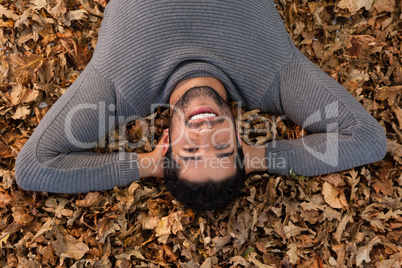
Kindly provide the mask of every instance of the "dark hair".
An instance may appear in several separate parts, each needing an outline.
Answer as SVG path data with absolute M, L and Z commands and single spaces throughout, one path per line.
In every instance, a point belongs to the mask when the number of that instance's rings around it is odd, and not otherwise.
M 246 175 L 244 167 L 244 156 L 240 145 L 238 145 L 238 150 L 235 157 L 236 169 L 236 173 L 220 181 L 207 180 L 207 182 L 199 183 L 190 182 L 179 178 L 179 174 L 180 168 L 178 164 L 174 159 L 171 148 L 171 145 L 164 158 L 164 179 L 166 183 L 168 191 L 179 201 L 186 206 L 197 211 L 207 211 L 211 210 L 222 209 L 239 196 L 244 185 L 245 175 Z

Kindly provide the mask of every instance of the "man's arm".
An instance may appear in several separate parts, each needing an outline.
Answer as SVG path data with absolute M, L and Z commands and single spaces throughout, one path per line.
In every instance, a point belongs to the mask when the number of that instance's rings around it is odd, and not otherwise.
M 139 178 L 139 172 L 137 164 L 137 154 L 128 152 L 99 154 L 89 151 L 104 138 L 108 131 L 116 127 L 118 104 L 116 100 L 116 92 L 112 83 L 99 75 L 90 63 L 83 72 L 73 84 L 48 112 L 18 155 L 15 169 L 17 182 L 20 187 L 27 190 L 66 193 L 75 193 L 110 189 L 116 186 L 124 186 Z
M 289 175 L 290 170 L 299 175 L 312 176 L 336 172 L 380 160 L 386 155 L 386 140 L 384 131 L 378 123 L 349 92 L 324 72 L 317 67 L 294 47 L 294 58 L 290 64 L 282 69 L 279 74 L 280 94 L 282 109 L 285 116 L 312 134 L 302 138 L 293 140 L 283 140 L 271 142 L 266 145 L 266 158 L 269 171 L 276 174 Z

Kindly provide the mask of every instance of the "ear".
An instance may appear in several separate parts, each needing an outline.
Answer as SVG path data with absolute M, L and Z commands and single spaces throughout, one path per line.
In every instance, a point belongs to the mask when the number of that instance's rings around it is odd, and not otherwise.
M 169 128 L 168 128 L 164 130 L 162 139 L 163 141 L 163 155 L 165 155 L 169 148 Z

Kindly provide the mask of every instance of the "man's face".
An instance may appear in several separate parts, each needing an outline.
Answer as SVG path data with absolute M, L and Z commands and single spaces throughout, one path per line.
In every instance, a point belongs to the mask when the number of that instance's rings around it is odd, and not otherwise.
M 236 173 L 235 157 L 237 153 L 237 144 L 236 135 L 233 117 L 229 107 L 216 91 L 207 87 L 190 89 L 182 96 L 173 109 L 170 126 L 170 142 L 174 159 L 180 166 L 180 178 L 188 181 L 202 183 L 209 179 L 220 181 Z

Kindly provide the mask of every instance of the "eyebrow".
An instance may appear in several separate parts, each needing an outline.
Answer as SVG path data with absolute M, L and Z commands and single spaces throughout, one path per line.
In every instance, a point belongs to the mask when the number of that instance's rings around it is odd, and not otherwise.
M 183 156 L 179 156 L 181 160 L 185 161 L 196 160 L 201 160 L 201 157 L 192 156 L 190 157 Z M 234 153 L 234 151 L 226 153 L 221 153 L 217 154 L 217 158 L 220 158 L 218 159 L 229 157 L 233 155 Z

